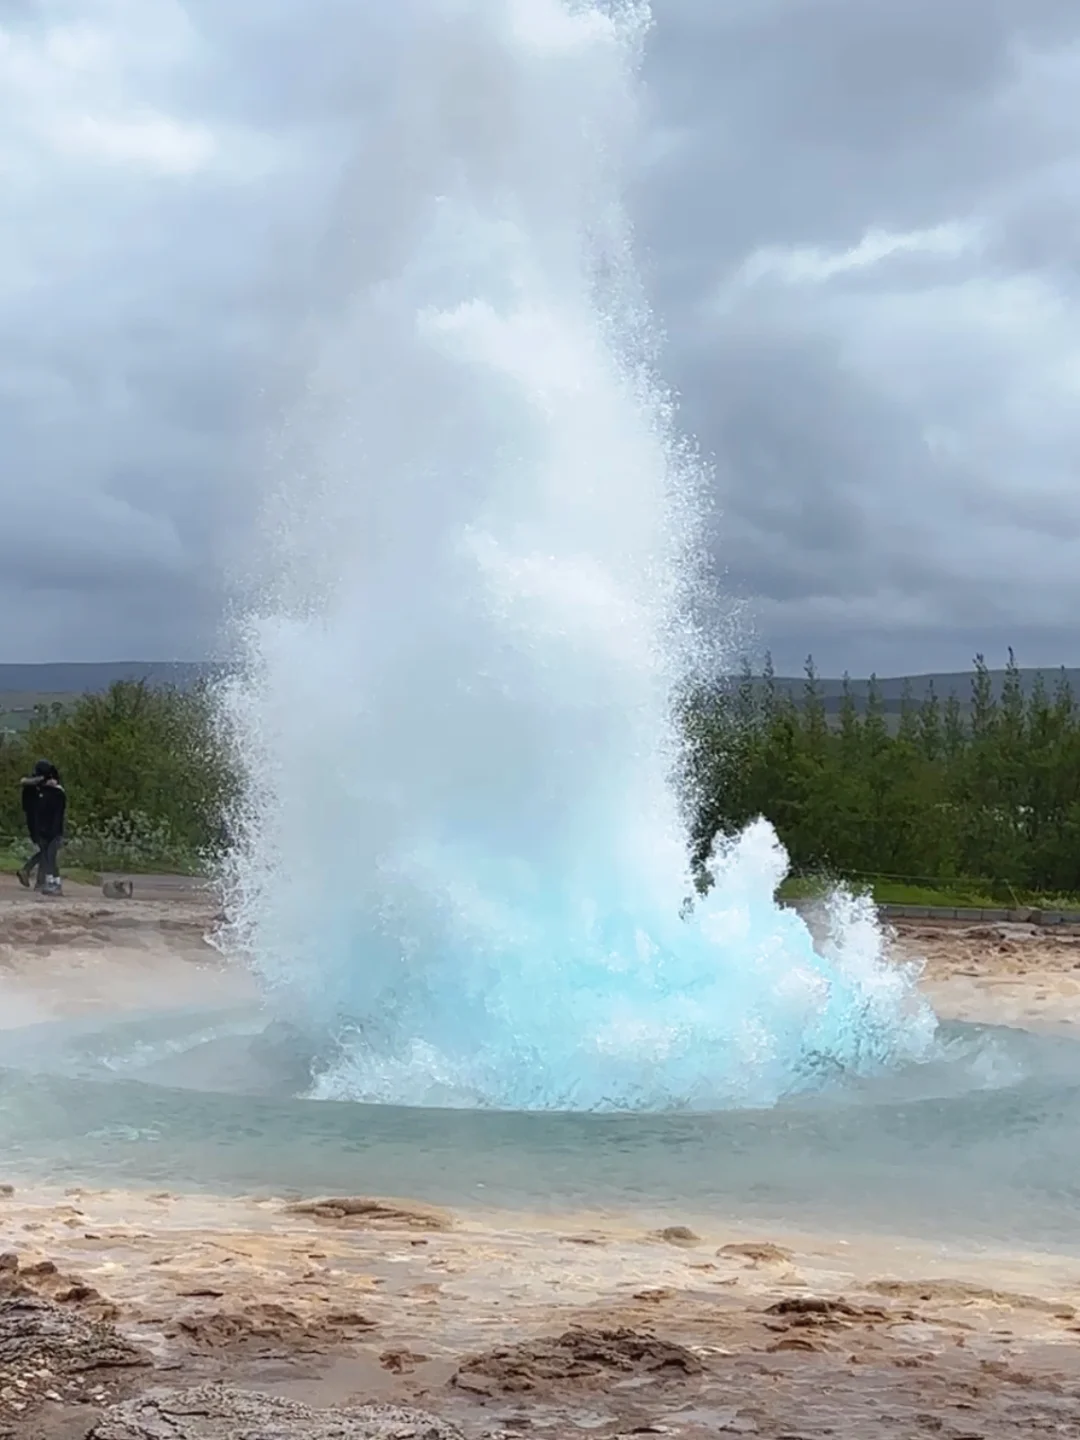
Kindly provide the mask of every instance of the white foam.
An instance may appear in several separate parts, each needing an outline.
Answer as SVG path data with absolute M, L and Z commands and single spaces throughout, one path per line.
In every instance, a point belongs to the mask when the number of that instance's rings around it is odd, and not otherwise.
M 826 946 L 817 951 L 803 922 L 772 899 L 786 861 L 769 827 L 757 825 L 718 856 L 716 889 L 688 920 L 678 914 L 688 887 L 682 809 L 669 781 L 676 757 L 670 700 L 708 651 L 692 620 L 704 477 L 670 427 L 670 404 L 650 369 L 651 339 L 620 199 L 622 161 L 636 142 L 634 65 L 648 16 L 645 6 L 546 0 L 459 0 L 430 14 L 397 81 L 395 109 L 348 181 L 365 217 L 353 269 L 340 273 L 336 321 L 325 327 L 321 361 L 291 428 L 302 439 L 269 509 L 265 604 L 247 628 L 252 674 L 226 698 L 252 780 L 230 878 L 235 936 L 280 999 L 336 1037 L 316 1078 L 317 1095 L 391 1101 L 569 1108 L 676 1107 L 769 1102 L 831 1067 L 874 1068 L 922 1052 L 933 1024 L 906 976 L 889 968 L 870 912 L 840 900 Z

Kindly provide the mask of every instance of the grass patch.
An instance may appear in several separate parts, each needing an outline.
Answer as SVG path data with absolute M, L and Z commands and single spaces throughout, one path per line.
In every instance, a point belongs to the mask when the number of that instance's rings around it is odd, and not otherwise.
M 75 883 L 98 886 L 102 883 L 102 876 L 98 872 L 79 865 L 66 866 L 63 862 L 63 851 L 61 851 L 60 868 L 62 877 Z M 22 866 L 28 857 L 28 850 L 12 847 L 0 849 L 0 874 L 14 875 Z
M 847 883 L 856 893 L 869 891 L 878 905 L 899 905 L 953 909 L 992 909 L 1039 908 L 1049 910 L 1080 910 L 1080 895 L 1041 895 L 1004 890 L 992 895 L 988 887 L 971 882 L 932 884 L 925 882 L 906 882 L 889 878 L 866 878 L 845 882 L 840 876 L 795 876 L 784 881 L 778 892 L 778 900 L 790 902 L 820 898 L 838 884 Z
M 61 875 L 75 883 L 99 886 L 105 875 L 138 876 L 143 875 L 182 876 L 192 878 L 205 878 L 206 867 L 171 856 L 165 857 L 116 855 L 75 840 L 61 848 L 59 859 Z M 31 853 L 29 842 L 0 843 L 0 874 L 14 875 Z
M 78 886 L 100 886 L 106 876 L 184 876 L 197 879 L 204 877 L 204 871 L 192 865 L 181 865 L 169 860 L 141 860 L 134 864 L 114 857 L 102 857 L 101 868 L 91 867 L 77 854 L 67 861 L 64 850 L 60 850 L 60 878 Z M 29 847 L 0 847 L 0 876 L 11 876 L 24 865 L 30 856 Z
M 60 850 L 59 861 L 62 874 L 81 882 L 98 884 L 105 875 L 146 875 L 179 876 L 202 879 L 209 873 L 206 863 L 191 855 L 176 851 L 162 852 L 140 843 L 128 844 L 103 843 L 98 836 L 76 834 L 68 839 Z M 32 852 L 30 840 L 8 836 L 0 837 L 0 873 L 13 874 L 21 867 Z
M 73 845 L 70 853 L 72 868 L 80 866 L 90 873 L 129 876 L 179 876 L 196 879 L 206 878 L 207 873 L 205 867 L 170 857 L 166 858 L 118 856 L 90 848 L 88 853 L 80 853 L 78 847 Z M 61 863 L 65 852 L 61 850 Z
M 1012 907 L 1012 900 L 998 897 L 968 887 L 942 888 L 886 880 L 871 882 L 871 887 L 876 903 L 884 905 L 906 905 L 926 907 L 985 909 Z

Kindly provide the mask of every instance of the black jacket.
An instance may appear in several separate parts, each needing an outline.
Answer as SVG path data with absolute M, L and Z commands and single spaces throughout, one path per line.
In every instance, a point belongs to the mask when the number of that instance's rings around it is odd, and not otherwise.
M 31 840 L 37 840 L 36 819 L 37 807 L 41 785 L 38 781 L 24 780 L 22 784 L 21 797 L 22 807 L 27 828 Z
M 35 829 L 33 838 L 40 844 L 46 844 L 63 836 L 66 812 L 66 793 L 57 782 L 47 782 L 38 787 L 37 803 L 33 819 Z

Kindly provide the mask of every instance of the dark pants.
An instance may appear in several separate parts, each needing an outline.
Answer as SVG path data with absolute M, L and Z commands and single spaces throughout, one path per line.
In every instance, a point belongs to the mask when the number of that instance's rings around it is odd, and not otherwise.
M 46 879 L 52 877 L 59 878 L 58 861 L 58 854 L 62 841 L 62 837 L 55 837 L 51 840 L 35 842 L 39 845 L 38 851 L 25 863 L 24 872 L 28 875 L 36 866 L 37 872 L 36 889 L 44 890 Z

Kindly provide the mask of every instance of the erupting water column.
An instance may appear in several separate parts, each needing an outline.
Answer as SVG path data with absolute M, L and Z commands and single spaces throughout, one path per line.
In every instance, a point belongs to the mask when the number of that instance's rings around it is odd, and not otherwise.
M 863 1070 L 922 1053 L 934 1028 L 906 976 L 885 966 L 872 914 L 838 900 L 830 942 L 817 952 L 802 921 L 773 902 L 785 860 L 769 827 L 757 824 L 718 859 L 716 889 L 688 920 L 679 915 L 688 886 L 685 837 L 672 785 L 671 695 L 698 665 L 701 648 L 692 620 L 703 476 L 676 440 L 650 366 L 648 317 L 633 270 L 618 180 L 635 131 L 635 68 L 649 12 L 633 0 L 428 0 L 395 83 L 395 103 L 349 183 L 361 206 L 352 223 L 349 292 L 323 331 L 309 401 L 292 421 L 304 451 L 270 509 L 266 602 L 247 626 L 251 671 L 226 699 L 251 777 L 230 874 L 235 942 L 250 953 L 272 992 L 319 1037 L 313 1094 L 417 1104 L 653 1109 L 768 1103 L 838 1068 Z

